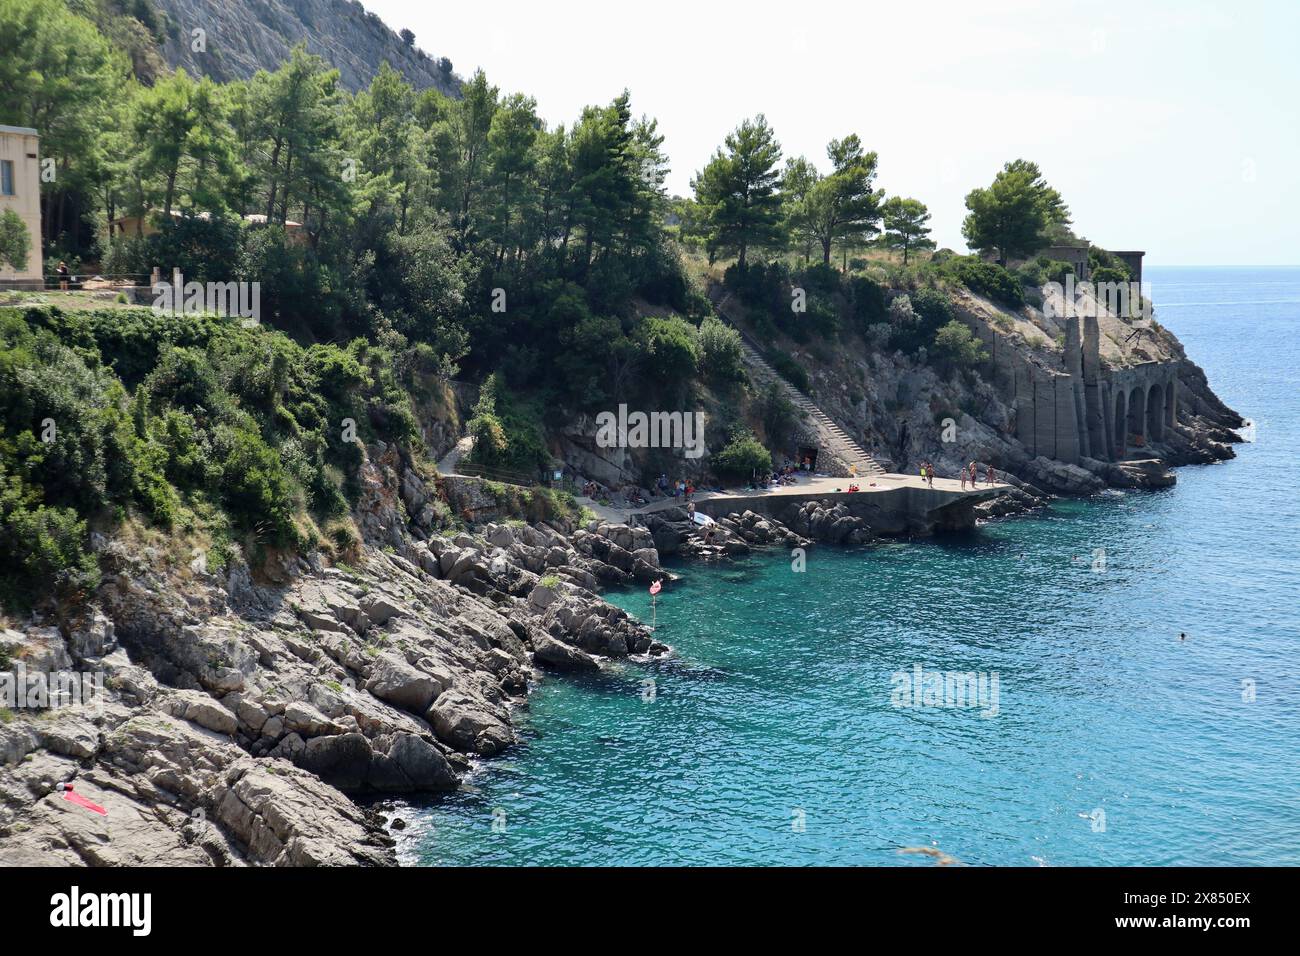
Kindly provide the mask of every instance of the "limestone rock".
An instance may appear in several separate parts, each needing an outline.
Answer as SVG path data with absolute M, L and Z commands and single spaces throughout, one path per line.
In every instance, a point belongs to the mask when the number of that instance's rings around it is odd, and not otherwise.
M 599 671 L 599 665 L 596 659 L 586 652 L 570 646 L 548 636 L 543 635 L 538 638 L 534 652 L 534 660 L 541 666 L 560 671 Z
M 457 750 L 488 756 L 496 753 L 513 743 L 514 736 L 507 723 L 505 714 L 480 699 L 461 691 L 452 691 L 441 696 L 430 709 L 427 716 L 438 738 Z
M 384 653 L 377 657 L 371 671 L 371 675 L 365 686 L 368 691 L 377 697 L 409 712 L 423 714 L 445 687 L 425 673 L 408 664 L 403 658 L 391 653 Z

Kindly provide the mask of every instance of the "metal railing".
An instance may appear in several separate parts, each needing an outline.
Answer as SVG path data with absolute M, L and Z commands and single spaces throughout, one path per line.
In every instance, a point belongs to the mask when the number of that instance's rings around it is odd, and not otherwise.
M 457 464 L 456 471 L 460 476 L 469 477 L 477 477 L 489 480 L 526 487 L 535 487 L 549 484 L 536 475 L 530 476 L 526 473 L 486 466 L 461 459 Z
M 152 276 L 148 273 L 92 273 L 80 274 L 70 273 L 65 276 L 55 273 L 42 276 L 47 290 L 60 290 L 63 284 L 67 282 L 68 290 L 102 289 L 106 290 L 135 286 L 148 286 Z

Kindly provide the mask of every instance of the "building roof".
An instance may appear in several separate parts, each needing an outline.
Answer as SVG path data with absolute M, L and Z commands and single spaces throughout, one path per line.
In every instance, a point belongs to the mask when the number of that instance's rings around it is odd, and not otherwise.
M 171 214 L 173 219 L 195 218 L 206 221 L 211 219 L 211 214 L 206 211 L 194 213 L 185 213 L 178 209 L 172 209 Z M 246 214 L 241 217 L 246 221 L 253 224 L 263 224 L 267 221 L 265 214 Z M 119 224 L 142 217 L 140 215 L 132 214 L 120 216 L 110 222 L 114 224 Z M 285 228 L 301 228 L 302 223 L 287 219 L 284 223 Z M 142 215 L 163 214 L 161 209 L 147 209 Z
M 265 224 L 267 220 L 266 214 L 245 214 L 243 217 L 245 221 L 255 224 Z M 285 220 L 283 224 L 286 227 L 300 227 L 302 223 L 291 220 Z
M 36 136 L 40 136 L 37 130 L 33 128 L 5 125 L 0 124 L 0 133 L 7 133 Z

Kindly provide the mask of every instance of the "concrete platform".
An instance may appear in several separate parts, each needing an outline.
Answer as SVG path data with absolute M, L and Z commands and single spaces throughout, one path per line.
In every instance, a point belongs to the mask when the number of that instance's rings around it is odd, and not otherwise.
M 960 480 L 936 478 L 931 486 L 918 475 L 889 474 L 882 476 L 855 479 L 824 477 L 800 478 L 797 483 L 756 490 L 740 489 L 721 492 L 699 492 L 692 497 L 698 512 L 714 517 L 749 510 L 765 516 L 778 518 L 791 507 L 813 499 L 845 503 L 853 514 L 862 517 L 880 534 L 921 533 L 936 529 L 954 529 L 973 526 L 975 522 L 974 505 L 999 496 L 1011 487 L 1003 483 L 963 489 Z M 679 498 L 654 499 L 645 506 L 629 508 L 601 505 L 584 498 L 578 499 L 606 520 L 622 523 L 666 509 L 685 506 L 685 499 Z M 860 491 L 850 493 L 847 489 L 852 482 L 858 484 Z

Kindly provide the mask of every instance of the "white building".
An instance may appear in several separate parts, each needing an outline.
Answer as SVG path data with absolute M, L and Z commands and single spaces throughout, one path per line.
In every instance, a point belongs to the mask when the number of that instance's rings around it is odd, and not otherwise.
M 5 210 L 14 210 L 26 225 L 30 239 L 30 246 L 26 268 L 16 272 L 6 264 L 0 266 L 0 283 L 22 280 L 40 283 L 43 271 L 41 228 L 39 145 L 39 133 L 31 128 L 0 125 L 0 215 Z

